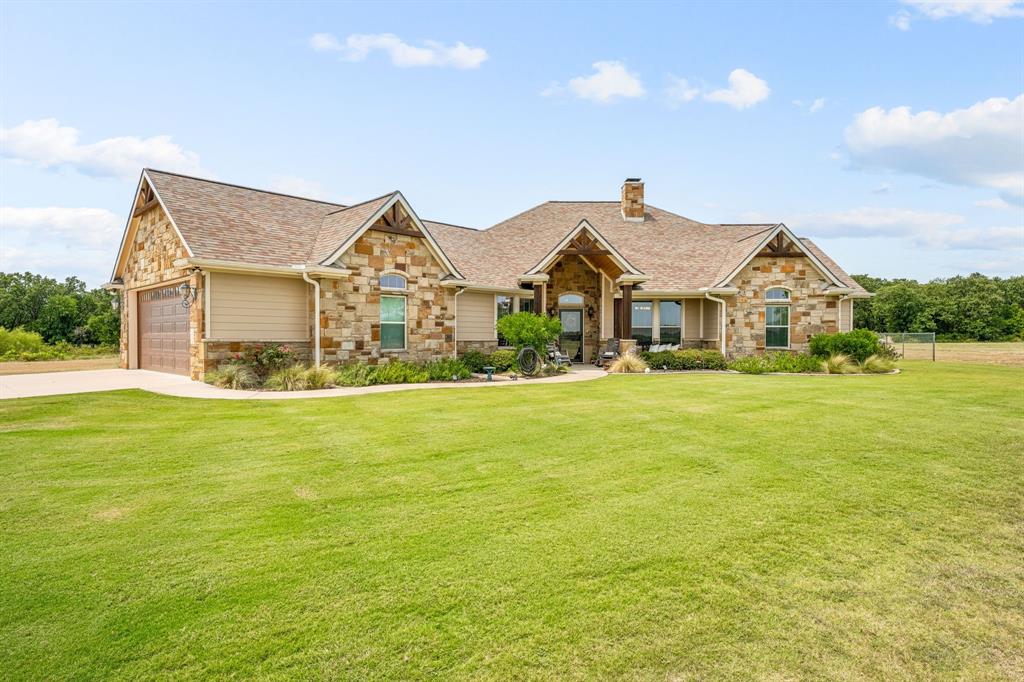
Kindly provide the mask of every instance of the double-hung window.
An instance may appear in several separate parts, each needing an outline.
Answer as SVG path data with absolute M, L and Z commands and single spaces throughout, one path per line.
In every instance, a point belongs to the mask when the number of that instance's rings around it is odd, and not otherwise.
M 382 295 L 380 299 L 380 317 L 381 321 L 380 342 L 382 350 L 404 350 L 406 346 L 406 298 L 402 296 L 392 296 Z
M 783 288 L 772 288 L 767 290 L 765 297 L 766 304 L 765 313 L 766 348 L 790 348 L 790 291 Z
M 660 344 L 673 344 L 678 345 L 681 340 L 681 331 L 682 305 L 680 301 L 659 301 L 659 335 L 658 339 Z
M 650 346 L 652 342 L 653 332 L 653 319 L 654 303 L 650 301 L 633 301 L 631 313 L 631 335 L 638 345 L 645 348 Z

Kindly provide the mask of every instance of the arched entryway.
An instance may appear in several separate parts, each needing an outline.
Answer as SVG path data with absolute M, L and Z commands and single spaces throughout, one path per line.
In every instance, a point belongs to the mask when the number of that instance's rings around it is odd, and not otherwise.
M 562 332 L 559 343 L 561 350 L 565 353 L 575 362 L 583 362 L 584 358 L 585 319 L 584 310 L 584 295 L 574 292 L 568 292 L 558 295 L 558 313 L 562 326 Z

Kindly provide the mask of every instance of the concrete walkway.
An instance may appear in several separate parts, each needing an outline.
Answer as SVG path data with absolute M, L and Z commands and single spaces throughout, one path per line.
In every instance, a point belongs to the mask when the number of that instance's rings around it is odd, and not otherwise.
M 144 370 L 128 370 L 114 369 L 0 376 L 0 399 L 9 399 L 129 389 L 140 389 L 169 396 L 214 399 L 246 399 L 269 400 L 339 397 L 412 390 L 435 389 L 496 388 L 585 381 L 606 376 L 604 371 L 591 366 L 576 366 L 569 373 L 551 377 L 516 381 L 410 384 L 385 385 L 355 388 L 341 388 L 288 392 L 254 391 L 249 390 L 239 391 L 218 388 L 204 383 L 192 381 L 186 377 Z

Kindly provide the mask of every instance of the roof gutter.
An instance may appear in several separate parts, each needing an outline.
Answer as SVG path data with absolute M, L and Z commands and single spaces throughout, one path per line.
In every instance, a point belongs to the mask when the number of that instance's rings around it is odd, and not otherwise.
M 448 288 L 460 288 L 489 293 L 502 293 L 512 295 L 533 295 L 533 291 L 528 289 L 515 288 L 509 287 L 501 287 L 474 283 L 464 280 L 450 279 L 440 281 L 441 286 Z
M 711 295 L 711 289 L 705 289 L 705 298 L 719 304 L 720 306 L 720 349 L 723 356 L 726 356 L 726 303 L 724 299 L 718 298 Z
M 298 276 L 304 273 L 319 277 L 330 278 L 342 278 L 352 274 L 352 270 L 315 265 L 305 265 L 301 264 L 286 266 L 255 264 L 214 259 L 186 258 L 173 261 L 176 267 L 199 267 L 208 271 L 215 271 L 245 273 L 252 274 Z

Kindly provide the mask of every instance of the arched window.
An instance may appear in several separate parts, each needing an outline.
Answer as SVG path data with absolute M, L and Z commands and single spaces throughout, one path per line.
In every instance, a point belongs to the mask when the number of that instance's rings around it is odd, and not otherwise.
M 405 290 L 407 284 L 404 276 L 396 274 L 385 274 L 380 276 L 380 287 L 384 289 Z
M 583 296 L 578 294 L 573 294 L 567 293 L 559 296 L 558 301 L 560 307 L 571 306 L 582 306 L 584 301 Z
M 765 294 L 765 301 L 770 304 L 765 306 L 765 346 L 769 349 L 784 349 L 790 347 L 790 290 L 780 287 L 774 287 L 767 290 Z

